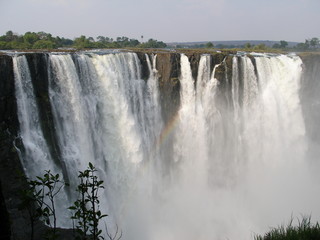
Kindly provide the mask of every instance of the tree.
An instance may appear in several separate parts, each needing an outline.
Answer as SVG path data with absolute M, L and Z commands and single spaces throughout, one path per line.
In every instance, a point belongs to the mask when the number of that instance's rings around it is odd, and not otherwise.
M 310 42 L 310 46 L 314 48 L 317 48 L 319 45 L 319 39 L 315 37 L 309 40 Z
M 8 32 L 7 30 L 5 37 L 6 35 L 6 40 L 7 42 L 15 40 L 14 39 L 14 35 L 12 31 L 10 29 Z
M 42 40 L 48 40 L 52 41 L 53 39 L 52 35 L 50 33 L 46 33 L 42 31 L 37 33 L 39 39 Z
M 56 47 L 63 47 L 68 46 L 66 47 L 71 46 L 75 43 L 70 39 L 68 39 L 61 37 L 63 38 L 57 37 L 55 39 Z
M 253 47 L 250 43 L 247 43 L 243 46 L 247 49 L 249 49 Z
M 310 46 L 310 40 L 306 39 L 304 45 L 305 43 L 305 49 L 308 49 Z
M 255 46 L 254 47 L 255 50 L 266 50 L 266 45 L 262 43 L 260 44 L 259 44 Z
M 37 40 L 38 42 L 39 38 L 37 34 L 33 32 L 26 32 L 23 37 L 25 43 L 26 43 L 33 45 Z
M 308 45 L 307 45 L 304 43 L 298 43 L 296 46 L 297 49 L 300 50 L 307 50 L 308 49 Z
M 211 42 L 207 42 L 206 44 L 206 48 L 213 48 L 214 46 L 215 45 Z
M 92 37 L 88 37 L 87 40 L 92 43 L 95 42 L 94 38 Z
M 57 46 L 56 45 L 54 42 L 47 40 L 40 40 L 36 42 L 35 42 L 33 46 L 34 49 L 53 49 Z
M 87 37 L 83 35 L 81 36 L 80 37 L 75 39 L 74 42 L 74 47 L 78 48 L 79 49 L 87 48 L 91 48 L 93 47 L 93 43 L 90 42 L 90 39 L 86 38 Z
M 7 42 L 6 46 L 8 50 L 9 49 L 27 49 L 31 48 L 31 45 L 29 44 L 14 40 L 14 41 Z
M 106 42 L 106 38 L 103 36 L 98 36 L 97 38 L 98 42 L 105 43 Z
M 3 41 L 0 41 L 0 49 L 7 49 L 7 42 Z
M 149 39 L 146 43 L 140 44 L 140 47 L 145 48 L 165 48 L 167 45 L 161 41 L 158 41 L 153 39 Z
M 282 48 L 286 48 L 288 46 L 288 42 L 283 40 L 281 40 L 280 43 L 280 47 Z
M 276 48 L 277 49 L 281 48 L 281 45 L 278 43 L 274 43 L 276 44 L 273 44 L 272 48 Z

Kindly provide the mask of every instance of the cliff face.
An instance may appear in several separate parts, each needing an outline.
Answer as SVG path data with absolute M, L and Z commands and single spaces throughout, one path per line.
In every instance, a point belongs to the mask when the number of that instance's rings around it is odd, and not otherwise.
M 18 137 L 19 125 L 17 114 L 17 108 L 15 96 L 14 78 L 12 58 L 8 56 L 0 56 L 0 190 L 1 188 L 0 197 L 0 239 L 8 239 L 15 236 L 17 232 L 18 224 L 22 224 L 24 218 L 23 213 L 18 210 L 18 191 L 26 185 L 17 180 L 18 172 L 22 172 L 22 168 L 17 151 L 14 145 L 19 145 L 21 144 Z
M 160 96 L 161 104 L 164 122 L 168 122 L 173 116 L 177 111 L 180 105 L 180 84 L 179 80 L 180 74 L 180 53 L 157 53 L 157 67 L 159 78 L 159 84 Z M 232 57 L 225 54 L 219 53 L 211 54 L 211 72 L 215 65 L 220 65 L 217 69 L 215 73 L 215 78 L 220 82 L 219 87 L 222 93 L 225 94 L 228 89 L 230 90 L 231 85 L 228 83 L 227 78 L 231 79 L 232 75 Z M 201 53 L 187 53 L 186 55 L 189 60 L 193 78 L 196 85 L 199 63 L 201 57 Z
M 169 121 L 172 117 L 172 115 L 176 112 L 180 102 L 179 90 L 180 90 L 179 76 L 180 72 L 180 55 L 175 53 L 169 54 L 165 53 L 157 54 L 157 66 L 159 81 L 160 99 L 163 111 L 163 118 L 165 122 Z
M 22 240 L 29 238 L 31 231 L 29 219 L 27 211 L 19 209 L 20 200 L 20 192 L 27 187 L 26 183 L 21 180 L 21 174 L 25 173 L 20 161 L 18 148 L 23 151 L 23 145 L 19 133 L 19 122 L 17 114 L 17 106 L 15 92 L 13 65 L 12 57 L 4 55 L 0 55 L 0 239 L 7 239 Z M 59 157 L 59 151 L 56 145 L 52 113 L 48 93 L 48 67 L 46 59 L 47 55 L 43 53 L 35 53 L 31 54 L 26 54 L 33 83 L 36 100 L 40 110 L 39 115 L 41 120 L 40 123 L 45 131 L 44 134 L 49 144 L 50 150 L 56 161 Z M 42 222 L 36 222 L 35 239 L 43 239 L 43 233 L 47 229 Z M 63 236 L 70 236 L 70 232 Z
M 311 159 L 314 159 L 314 161 L 317 161 L 320 155 L 320 130 L 319 126 L 320 118 L 320 60 L 320 54 L 310 54 L 312 55 L 300 56 L 304 64 L 303 67 L 303 73 L 301 81 L 301 87 L 300 96 L 302 104 L 302 109 L 306 127 L 307 134 L 309 138 L 309 152 Z
M 16 147 L 23 149 L 22 143 L 19 137 L 19 123 L 17 115 L 17 107 L 15 95 L 13 64 L 11 56 L 0 55 L 0 239 L 11 239 L 20 240 L 30 233 L 29 224 L 27 213 L 18 209 L 19 199 L 18 192 L 26 187 L 26 183 L 17 180 L 19 175 L 23 170 Z M 48 80 L 50 76 L 50 67 L 47 60 L 48 56 L 46 53 L 27 53 L 27 58 L 37 103 L 39 107 L 40 124 L 54 160 L 59 164 L 60 154 L 53 122 L 53 115 L 49 99 L 48 86 Z M 319 143 L 313 146 L 312 153 L 315 159 L 320 153 L 317 147 L 320 143 L 320 130 L 316 127 L 320 120 L 320 99 L 319 95 L 320 87 L 320 55 L 311 55 L 302 57 L 304 64 L 301 93 L 301 99 L 308 133 L 310 141 Z M 172 52 L 157 52 L 156 68 L 158 72 L 161 109 L 164 122 L 168 122 L 175 117 L 180 105 L 180 53 Z M 211 61 L 211 72 L 216 65 L 215 77 L 219 82 L 218 100 L 223 107 L 219 111 L 226 111 L 231 108 L 232 68 L 233 56 L 221 53 L 214 53 L 210 55 Z M 194 80 L 196 81 L 201 53 L 189 52 L 188 56 Z M 145 52 L 137 52 L 138 57 L 141 63 L 141 76 L 144 80 L 148 80 L 149 70 Z M 172 151 L 172 143 L 168 140 L 166 148 L 168 152 Z M 244 79 L 239 79 L 240 95 Z M 238 69 L 241 73 L 242 66 L 238 56 Z M 254 57 L 249 58 L 255 67 Z M 222 115 L 228 117 L 228 113 Z M 173 154 L 165 153 L 169 156 Z M 148 52 L 149 56 L 153 53 Z
M 35 53 L 33 54 L 27 54 L 26 57 L 29 65 L 30 73 L 32 81 L 34 88 L 34 92 L 39 109 L 39 115 L 40 119 L 41 129 L 43 129 L 44 136 L 48 143 L 49 150 L 55 161 L 59 165 L 60 152 L 57 143 L 56 136 L 54 128 L 52 111 L 49 99 L 48 84 L 48 79 L 50 76 L 50 67 L 48 64 L 48 55 L 44 53 Z

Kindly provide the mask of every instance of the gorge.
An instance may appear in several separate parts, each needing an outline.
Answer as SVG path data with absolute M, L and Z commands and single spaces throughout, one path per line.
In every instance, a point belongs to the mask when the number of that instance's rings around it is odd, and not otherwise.
M 0 54 L 0 211 L 1 233 L 14 239 L 23 239 L 30 231 L 26 214 L 18 209 L 18 191 L 27 184 L 16 180 L 17 172 L 22 171 L 31 178 L 41 175 L 45 169 L 58 173 L 73 187 L 78 183 L 77 175 L 91 162 L 96 166 L 100 178 L 104 180 L 105 188 L 101 195 L 101 211 L 108 214 L 106 221 L 111 230 L 117 225 L 123 230 L 123 239 L 249 239 L 273 226 L 288 220 L 291 215 L 311 214 L 314 220 L 320 220 L 319 158 L 320 154 L 320 55 L 314 54 L 309 55 L 253 53 L 181 53 L 165 51 L 151 52 L 136 52 L 115 50 L 74 52 L 38 52 L 24 53 L 8 52 Z M 58 225 L 64 228 L 73 228 L 68 208 L 77 196 L 66 188 L 61 193 L 57 201 Z

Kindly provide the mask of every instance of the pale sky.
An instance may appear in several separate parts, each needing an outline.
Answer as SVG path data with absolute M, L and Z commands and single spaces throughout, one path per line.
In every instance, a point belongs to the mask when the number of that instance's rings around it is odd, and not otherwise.
M 166 42 L 179 42 L 225 40 L 280 40 L 304 42 L 305 38 L 320 37 L 320 0 L 0 0 L 0 35 L 4 35 L 6 31 L 11 30 L 16 33 L 23 34 L 28 31 L 37 32 L 42 31 L 50 33 L 54 36 L 66 37 L 72 39 L 81 35 L 96 37 L 100 35 L 115 38 L 119 36 L 124 36 L 141 40 L 139 36 L 143 35 L 145 40 L 152 38 Z

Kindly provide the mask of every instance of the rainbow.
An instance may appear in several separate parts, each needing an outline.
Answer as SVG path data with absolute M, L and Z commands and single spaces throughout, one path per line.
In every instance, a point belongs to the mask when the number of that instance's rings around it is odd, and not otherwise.
M 156 148 L 158 148 L 165 143 L 178 124 L 179 120 L 179 109 L 171 118 L 167 123 L 160 133 L 159 137 L 156 142 Z
M 153 151 L 157 151 L 168 139 L 177 126 L 179 122 L 179 110 L 177 110 L 177 111 L 170 119 L 162 130 L 159 136 L 156 141 L 156 143 L 153 148 Z M 128 196 L 128 200 L 124 202 L 123 210 L 126 209 L 131 201 L 130 200 L 134 198 L 135 191 L 137 184 L 137 178 L 134 182 L 132 189 L 130 190 Z M 152 161 L 147 161 L 142 163 L 140 170 L 140 176 L 144 176 L 148 168 Z

